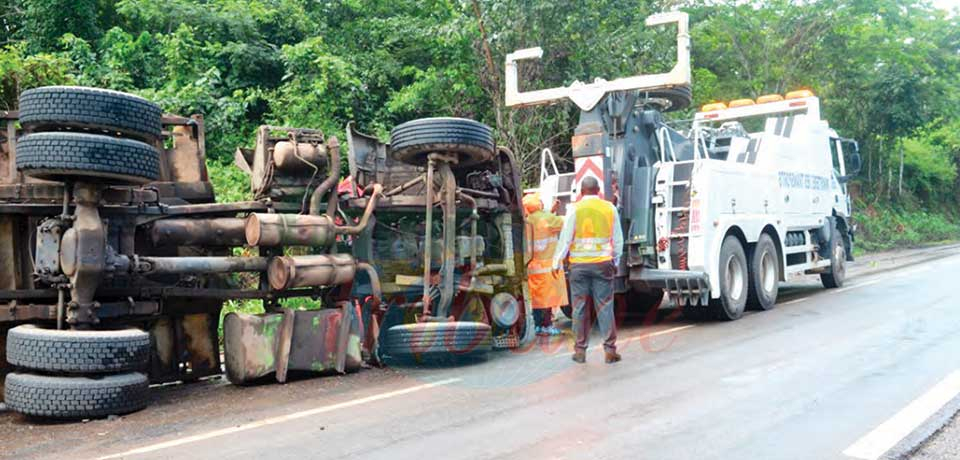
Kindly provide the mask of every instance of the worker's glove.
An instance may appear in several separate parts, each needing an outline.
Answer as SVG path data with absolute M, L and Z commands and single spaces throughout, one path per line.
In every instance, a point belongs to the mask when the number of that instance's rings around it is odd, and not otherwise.
M 552 266 L 553 271 L 556 277 L 556 272 L 560 271 L 563 269 L 563 265 L 562 261 L 560 262 L 554 262 Z

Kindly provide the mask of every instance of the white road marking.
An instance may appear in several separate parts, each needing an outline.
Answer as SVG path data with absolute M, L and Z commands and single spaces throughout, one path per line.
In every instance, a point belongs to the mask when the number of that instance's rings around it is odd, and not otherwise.
M 618 340 L 618 343 L 628 343 L 637 341 L 649 338 L 673 333 L 692 328 L 697 326 L 694 324 L 690 324 L 688 325 L 680 326 L 664 330 L 649 333 L 627 338 L 622 340 Z
M 876 279 L 852 285 L 842 288 L 834 290 L 835 293 L 840 293 L 859 288 L 879 283 L 887 279 L 887 277 L 883 277 L 885 278 Z
M 642 334 L 636 336 L 618 339 L 618 345 L 637 341 L 657 336 L 669 334 L 696 327 L 696 324 L 687 324 L 689 325 L 680 326 L 658 331 Z M 553 358 L 559 358 L 563 357 L 568 358 L 572 356 L 573 352 L 571 352 L 554 355 Z M 594 350 L 594 352 L 603 351 L 603 347 L 599 347 Z M 573 340 L 575 340 L 574 336 Z
M 175 447 L 262 427 L 286 422 L 302 418 L 377 401 L 454 383 L 461 381 L 461 378 L 453 378 L 370 396 L 284 415 L 264 419 L 236 426 L 150 445 L 120 453 L 99 457 L 99 460 L 122 458 Z
M 954 398 L 960 393 L 960 371 L 954 371 L 924 394 L 913 401 L 889 419 L 861 438 L 843 451 L 843 455 L 864 460 L 875 460 L 893 447 Z
M 802 298 L 794 299 L 783 303 L 782 305 L 788 305 L 797 303 L 802 302 L 809 299 L 811 297 L 804 297 Z

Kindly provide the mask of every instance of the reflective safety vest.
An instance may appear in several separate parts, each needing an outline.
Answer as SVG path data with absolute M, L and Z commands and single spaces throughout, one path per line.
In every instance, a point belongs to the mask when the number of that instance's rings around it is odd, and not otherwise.
M 613 239 L 615 210 L 613 204 L 602 199 L 586 199 L 576 204 L 575 213 L 575 232 L 569 255 L 571 264 L 584 264 L 605 262 L 613 259 L 614 251 Z
M 532 248 L 532 257 L 528 265 L 527 277 L 530 290 L 532 307 L 536 309 L 557 307 L 568 305 L 567 288 L 565 277 L 563 270 L 553 271 L 552 266 L 552 260 L 558 241 L 558 237 L 563 225 L 563 219 L 550 213 L 541 210 L 530 214 L 526 219 L 533 231 L 529 243 Z

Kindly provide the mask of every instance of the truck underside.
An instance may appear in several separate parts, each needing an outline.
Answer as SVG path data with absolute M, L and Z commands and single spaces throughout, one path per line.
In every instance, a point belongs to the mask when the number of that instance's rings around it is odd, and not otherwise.
M 484 356 L 493 346 L 516 347 L 525 332 L 523 229 L 516 164 L 510 151 L 496 148 L 489 126 L 463 119 L 425 119 L 398 126 L 392 148 L 348 128 L 350 176 L 340 183 L 340 141 L 313 129 L 261 126 L 254 148 L 237 150 L 234 163 L 251 177 L 252 201 L 217 204 L 205 168 L 203 118 L 162 115 L 158 107 L 136 96 L 93 88 L 45 87 L 23 93 L 20 112 L 4 112 L 0 144 L 0 379 L 8 407 L 29 415 L 62 418 L 86 418 L 138 410 L 147 404 L 147 383 L 192 380 L 224 372 L 233 383 L 244 384 L 272 376 L 283 383 L 289 371 L 347 372 L 383 358 L 431 359 L 453 355 Z M 222 305 L 226 300 L 262 302 L 264 314 L 229 313 L 223 320 L 223 364 L 219 331 Z M 285 298 L 317 298 L 320 309 L 285 308 Z M 43 395 L 72 391 L 67 402 Z

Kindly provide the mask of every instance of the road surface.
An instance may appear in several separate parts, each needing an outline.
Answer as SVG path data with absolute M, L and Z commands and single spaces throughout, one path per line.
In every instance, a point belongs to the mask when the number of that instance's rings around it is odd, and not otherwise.
M 538 343 L 530 350 L 494 353 L 489 360 L 460 367 L 368 369 L 352 375 L 299 380 L 286 384 L 238 388 L 217 380 L 154 389 L 156 400 L 149 409 L 116 419 L 66 424 L 41 423 L 0 411 L 0 455 L 12 458 L 271 458 L 470 459 L 503 458 L 544 459 L 872 459 L 907 455 L 955 414 L 960 384 L 960 305 L 953 290 L 960 284 L 960 249 L 953 247 L 906 253 L 902 258 L 874 258 L 853 268 L 845 288 L 825 292 L 814 277 L 798 278 L 782 288 L 780 302 L 772 311 L 748 314 L 737 322 L 684 322 L 665 311 L 653 324 L 630 323 L 620 331 L 623 363 L 604 365 L 599 347 L 591 347 L 586 366 L 572 363 L 569 339 Z

